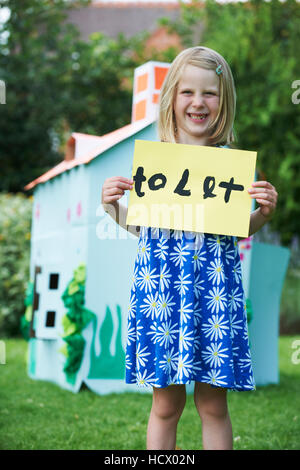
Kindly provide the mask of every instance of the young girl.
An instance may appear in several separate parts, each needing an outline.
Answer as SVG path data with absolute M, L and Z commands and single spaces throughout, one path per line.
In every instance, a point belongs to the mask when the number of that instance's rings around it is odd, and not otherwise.
M 195 405 L 202 422 L 203 449 L 232 449 L 232 429 L 227 404 L 227 390 L 246 391 L 255 389 L 249 346 L 245 300 L 242 284 L 240 261 L 236 237 L 194 233 L 179 231 L 142 227 L 139 236 L 139 249 L 135 265 L 128 320 L 128 335 L 126 361 L 126 382 L 153 387 L 153 398 L 147 433 L 147 449 L 175 449 L 177 424 L 184 408 L 186 399 L 185 384 L 195 381 L 194 394 Z M 234 83 L 230 69 L 223 57 L 213 50 L 203 47 L 193 47 L 180 53 L 171 65 L 161 91 L 158 126 L 161 141 L 196 145 L 227 146 L 234 140 L 233 127 L 236 100 Z M 120 225 L 135 233 L 138 227 L 126 226 L 126 208 L 117 202 L 127 189 L 132 190 L 133 181 L 122 177 L 112 177 L 105 181 L 102 191 L 102 202 L 106 211 L 114 217 Z M 251 214 L 249 235 L 253 234 L 269 220 L 276 207 L 277 193 L 274 187 L 266 181 L 252 183 L 249 195 L 259 203 L 259 208 Z

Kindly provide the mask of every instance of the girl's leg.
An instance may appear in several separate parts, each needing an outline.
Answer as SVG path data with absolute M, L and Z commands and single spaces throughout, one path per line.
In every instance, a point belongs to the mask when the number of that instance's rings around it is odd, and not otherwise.
M 203 448 L 206 450 L 231 450 L 233 447 L 232 428 L 227 405 L 227 390 L 222 388 L 216 388 L 212 387 L 208 384 L 204 383 L 195 382 L 194 399 L 196 407 L 202 422 L 202 432 Z
M 152 407 L 149 418 L 147 436 L 147 450 L 174 450 L 176 445 L 176 436 L 177 424 L 184 408 L 186 400 L 186 394 L 185 385 L 172 385 L 165 388 L 153 388 L 153 394 Z

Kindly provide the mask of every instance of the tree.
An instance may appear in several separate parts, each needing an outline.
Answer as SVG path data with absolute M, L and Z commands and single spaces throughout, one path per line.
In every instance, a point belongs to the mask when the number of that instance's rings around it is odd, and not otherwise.
M 72 131 L 93 133 L 99 135 L 106 133 L 130 122 L 131 106 L 131 91 L 123 84 L 136 65 L 130 50 L 138 40 L 126 40 L 121 36 L 115 40 L 111 40 L 98 33 L 87 44 L 80 40 L 79 33 L 74 26 L 66 22 L 66 10 L 87 4 L 88 0 L 75 1 L 59 0 L 0 0 L 0 7 L 7 7 L 10 11 L 10 17 L 0 30 L 0 79 L 4 80 L 6 85 L 6 105 L 1 105 L 0 124 L 0 160 L 1 170 L 0 191 L 23 191 L 24 185 L 59 162 L 63 158 L 64 143 Z
M 142 59 L 134 58 L 134 50 L 139 40 L 138 38 L 127 39 L 121 34 L 115 39 L 111 39 L 100 33 L 94 33 L 87 44 L 82 42 L 77 46 L 77 51 L 73 54 L 74 62 L 70 76 L 69 86 L 69 92 L 72 98 L 72 105 L 65 109 L 63 117 L 68 123 L 70 129 L 91 134 L 101 135 L 126 125 L 131 121 L 132 95 L 132 88 L 134 68 L 138 65 Z

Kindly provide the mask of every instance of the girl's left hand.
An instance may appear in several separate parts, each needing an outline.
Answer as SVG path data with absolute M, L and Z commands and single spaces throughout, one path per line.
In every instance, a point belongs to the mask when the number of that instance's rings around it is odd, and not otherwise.
M 252 183 L 252 188 L 248 190 L 251 197 L 256 199 L 260 206 L 259 208 L 262 215 L 267 219 L 271 218 L 275 210 L 277 202 L 277 198 L 278 194 L 274 186 L 266 181 L 257 181 Z

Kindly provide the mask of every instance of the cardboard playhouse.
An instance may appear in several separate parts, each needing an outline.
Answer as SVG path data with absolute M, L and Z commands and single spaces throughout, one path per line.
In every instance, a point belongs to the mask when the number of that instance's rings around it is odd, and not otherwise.
M 149 389 L 125 384 L 125 360 L 127 316 L 134 263 L 138 247 L 138 238 L 121 228 L 103 210 L 101 203 L 101 189 L 106 178 L 116 175 L 131 177 L 135 139 L 154 141 L 158 140 L 156 124 L 159 91 L 169 67 L 167 63 L 149 62 L 135 69 L 132 114 L 132 122 L 124 127 L 101 137 L 73 133 L 68 141 L 65 159 L 55 167 L 29 184 L 26 189 L 34 188 L 30 267 L 31 282 L 27 291 L 25 320 L 28 324 L 29 339 L 28 364 L 28 374 L 33 379 L 51 381 L 68 390 L 78 392 L 83 384 L 96 393 L 101 394 L 128 391 L 149 391 Z M 255 243 L 249 238 L 239 243 L 244 285 L 247 301 L 250 342 L 256 385 L 278 383 L 278 338 L 280 298 L 289 256 L 288 250 L 281 247 Z M 126 194 L 121 202 L 126 205 Z

